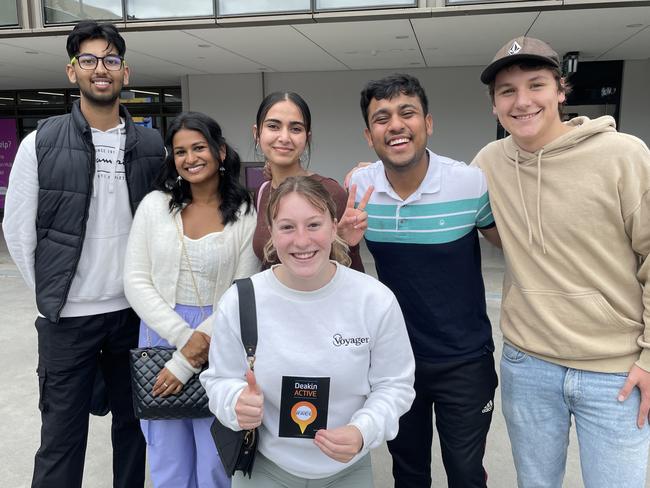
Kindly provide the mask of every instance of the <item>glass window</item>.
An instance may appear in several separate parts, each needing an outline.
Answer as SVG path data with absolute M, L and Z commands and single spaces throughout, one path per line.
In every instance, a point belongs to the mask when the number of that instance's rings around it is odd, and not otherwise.
M 182 103 L 182 97 L 180 88 L 164 88 L 164 96 L 163 103 Z
M 171 18 L 205 17 L 214 15 L 214 9 L 213 0 L 184 0 L 182 3 L 177 0 L 158 0 L 154 2 L 150 0 L 127 0 L 127 18 L 133 20 Z
M 15 101 L 15 92 L 11 91 L 6 91 L 8 92 L 0 92 L 0 106 L 15 106 L 16 102 Z
M 65 90 L 53 90 L 51 91 L 24 91 L 18 92 L 18 104 L 21 105 L 48 106 L 65 104 Z
M 0 26 L 15 26 L 19 24 L 18 17 L 17 4 L 15 0 L 10 0 L 8 1 L 4 1 L 0 6 Z
M 122 4 L 122 0 L 43 0 L 45 20 L 45 24 L 64 23 L 69 23 L 84 19 L 109 20 L 123 20 Z
M 157 89 L 150 89 L 152 90 L 146 89 L 126 89 L 121 92 L 120 99 L 121 103 L 126 104 L 140 104 L 159 103 L 160 99 L 160 91 Z
M 263 14 L 272 13 L 283 13 L 308 12 L 312 9 L 310 0 L 249 0 L 244 2 L 240 0 L 218 0 L 218 16 Z
M 80 98 L 80 91 L 77 89 L 69 89 L 68 92 L 68 103 L 71 104 L 75 101 Z
M 325 10 L 362 8 L 383 7 L 409 7 L 417 5 L 417 0 L 372 0 L 368 1 L 350 0 L 316 0 L 316 10 Z
M 526 1 L 528 0 L 446 0 L 446 5 L 474 4 L 495 3 L 508 3 Z
M 39 121 L 46 117 L 40 116 L 42 117 L 23 117 L 20 119 L 19 136 L 21 140 L 31 132 L 36 130 Z

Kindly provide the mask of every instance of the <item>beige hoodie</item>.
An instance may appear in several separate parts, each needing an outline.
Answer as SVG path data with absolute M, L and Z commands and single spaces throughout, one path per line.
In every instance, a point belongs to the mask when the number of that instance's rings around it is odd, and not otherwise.
M 574 128 L 533 154 L 518 147 L 511 137 L 490 143 L 478 153 L 474 161 L 486 174 L 492 208 L 503 244 L 506 262 L 501 321 L 501 327 L 505 340 L 520 349 L 547 361 L 578 369 L 605 372 L 627 372 L 634 363 L 650 372 L 650 259 L 646 259 L 650 251 L 650 152 L 642 141 L 632 136 L 616 132 L 614 120 L 609 115 L 593 120 L 581 116 L 566 123 Z

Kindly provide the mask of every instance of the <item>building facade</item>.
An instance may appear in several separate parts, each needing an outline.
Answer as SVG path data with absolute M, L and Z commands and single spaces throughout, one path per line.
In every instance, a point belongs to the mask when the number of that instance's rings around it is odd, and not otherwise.
M 312 109 L 314 150 L 309 166 L 315 171 L 340 179 L 355 162 L 374 158 L 374 152 L 367 147 L 362 135 L 364 124 L 358 105 L 359 93 L 365 82 L 400 70 L 419 76 L 428 94 L 435 127 L 429 146 L 436 152 L 467 161 L 484 145 L 499 135 L 485 87 L 478 80 L 482 68 L 507 40 L 523 34 L 544 39 L 569 60 L 577 60 L 577 71 L 569 78 L 575 87 L 567 112 L 595 117 L 604 114 L 614 115 L 621 129 L 650 142 L 650 1 L 546 0 L 541 1 L 389 0 L 184 0 L 5 0 L 0 8 L 0 140 L 15 126 L 14 144 L 32 128 L 39 118 L 66 110 L 77 94 L 65 76 L 65 37 L 77 20 L 88 17 L 117 24 L 127 40 L 126 59 L 132 70 L 131 87 L 122 94 L 141 122 L 162 129 L 180 109 L 204 111 L 220 122 L 227 137 L 248 163 L 255 160 L 251 132 L 258 104 L 264 95 L 276 90 L 293 90 L 304 96 Z M 6 153 L 4 173 L 12 156 Z

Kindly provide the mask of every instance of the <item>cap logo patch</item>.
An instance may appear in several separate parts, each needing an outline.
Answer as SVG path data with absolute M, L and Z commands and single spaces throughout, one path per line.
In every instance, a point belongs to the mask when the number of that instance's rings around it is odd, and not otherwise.
M 513 55 L 518 53 L 522 48 L 515 40 L 509 49 L 508 48 L 507 54 L 509 55 Z

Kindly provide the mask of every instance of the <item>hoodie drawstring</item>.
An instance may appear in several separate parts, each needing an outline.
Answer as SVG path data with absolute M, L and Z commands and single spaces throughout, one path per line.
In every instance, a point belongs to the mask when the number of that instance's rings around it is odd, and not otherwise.
M 546 254 L 545 242 L 542 228 L 541 217 L 541 163 L 542 155 L 544 150 L 542 148 L 538 154 L 537 163 L 537 199 L 536 203 L 537 207 L 537 214 L 538 218 L 537 225 L 540 236 L 540 240 L 543 253 Z M 528 232 L 528 240 L 529 246 L 532 246 L 533 240 L 531 222 L 526 207 L 520 175 L 519 164 L 519 153 L 518 149 L 515 153 L 515 168 L 516 176 L 521 203 L 524 214 Z
M 115 128 L 117 138 L 115 146 L 114 158 L 113 156 L 112 161 L 112 165 L 111 178 L 109 182 L 109 185 L 108 189 L 109 193 L 114 193 L 117 168 L 121 143 L 121 129 L 119 126 Z
M 542 228 L 541 211 L 541 161 L 544 150 L 543 147 L 539 152 L 537 160 L 537 202 L 538 231 L 540 235 L 540 238 L 543 254 L 546 254 L 545 242 Z
M 528 240 L 529 246 L 532 245 L 532 230 L 528 214 L 526 207 L 520 178 L 519 167 L 519 153 L 518 149 L 515 153 L 515 168 L 516 176 L 520 198 L 521 203 L 523 210 L 526 222 L 528 233 Z

